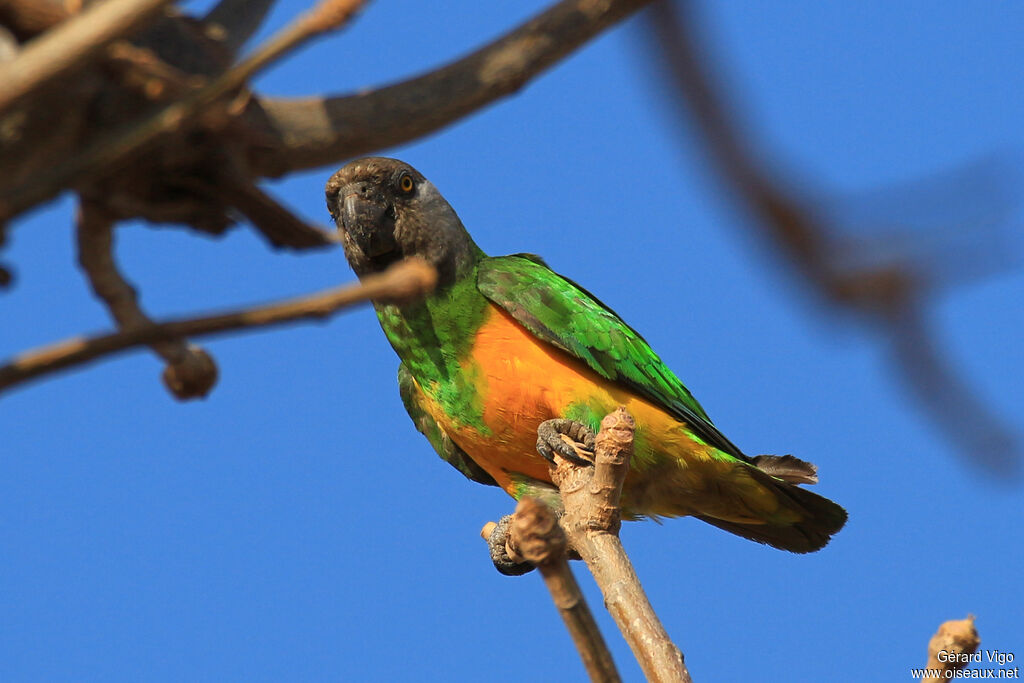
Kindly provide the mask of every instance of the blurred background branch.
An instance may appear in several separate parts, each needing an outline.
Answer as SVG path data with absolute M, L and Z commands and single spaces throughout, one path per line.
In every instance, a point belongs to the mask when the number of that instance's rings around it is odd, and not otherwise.
M 737 112 L 746 111 L 725 88 L 710 51 L 700 41 L 700 31 L 691 2 L 660 0 L 645 15 L 654 65 L 669 86 L 664 90 L 682 121 L 695 127 L 720 175 L 754 218 L 747 224 L 833 309 L 853 313 L 876 331 L 888 350 L 893 372 L 933 423 L 972 462 L 998 477 L 1015 478 L 1021 474 L 1021 455 L 1016 436 L 958 372 L 952 360 L 941 349 L 928 322 L 927 305 L 940 285 L 991 272 L 1010 263 L 1001 238 L 1018 205 L 1009 185 L 1015 175 L 1006 163 L 977 162 L 956 170 L 940 180 L 879 192 L 886 197 L 864 198 L 857 203 L 832 201 L 823 189 L 803 187 L 779 170 L 783 164 L 761 161 L 763 146 L 748 138 Z M 926 198 L 930 214 L 923 224 L 908 230 L 907 207 L 922 207 Z

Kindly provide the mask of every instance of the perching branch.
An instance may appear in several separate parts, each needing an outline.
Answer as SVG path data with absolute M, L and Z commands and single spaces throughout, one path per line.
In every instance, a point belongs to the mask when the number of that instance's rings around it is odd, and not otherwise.
M 28 44 L 13 61 L 0 63 L 0 112 L 55 78 L 86 66 L 111 42 L 130 33 L 155 15 L 169 0 L 105 0 L 91 5 L 82 11 Z
M 620 680 L 611 655 L 566 559 L 566 537 L 553 510 L 535 497 L 523 497 L 519 502 L 509 525 L 506 546 L 512 560 L 519 562 L 526 561 L 535 565 L 542 575 L 554 602 L 576 646 L 591 681 L 606 683 L 616 683 Z M 497 525 L 491 521 L 480 534 L 487 540 Z
M 182 338 L 211 335 L 237 330 L 246 330 L 279 325 L 304 319 L 324 319 L 345 308 L 372 300 L 383 301 L 403 301 L 416 298 L 432 290 L 436 282 L 436 271 L 420 259 L 410 259 L 393 266 L 383 273 L 366 277 L 361 282 L 295 299 L 209 316 L 159 322 L 122 331 L 87 338 L 77 337 L 19 355 L 0 367 L 0 392 L 18 384 L 73 366 L 82 365 L 131 348 Z
M 646 596 L 618 537 L 621 517 L 619 503 L 622 488 L 632 455 L 635 423 L 625 409 L 621 407 L 603 419 L 595 443 L 594 467 L 582 467 L 559 457 L 551 477 L 561 493 L 564 511 L 561 521 L 571 545 L 586 563 L 602 592 L 607 607 L 634 653 L 648 681 L 666 682 L 691 681 L 682 653 L 669 637 Z
M 926 668 L 940 674 L 938 677 L 927 677 L 922 679 L 922 683 L 936 683 L 951 679 L 953 671 L 964 669 L 968 662 L 965 657 L 962 661 L 959 656 L 975 652 L 980 644 L 980 637 L 974 625 L 975 618 L 970 614 L 965 620 L 951 620 L 943 623 L 928 644 L 928 661 Z M 950 672 L 950 676 L 942 675 L 946 672 Z M 940 657 L 939 652 L 945 653 Z
M 636 425 L 625 408 L 619 408 L 601 421 L 601 429 L 594 440 L 593 467 L 577 465 L 557 455 L 550 471 L 552 480 L 558 487 L 562 512 L 560 523 L 571 549 L 585 561 L 604 597 L 604 603 L 629 645 L 648 681 L 691 683 L 690 675 L 683 661 L 683 654 L 670 639 L 646 595 L 618 536 L 622 518 L 620 499 L 633 454 L 633 435 Z M 504 523 L 487 522 L 480 534 L 492 549 L 492 558 L 502 573 L 522 573 L 503 568 L 506 562 L 513 564 L 525 560 L 536 563 L 550 557 L 546 551 L 538 554 L 537 559 L 530 557 L 530 546 L 548 547 L 536 539 L 552 532 L 546 522 L 532 520 L 537 507 L 547 507 L 540 500 L 522 499 L 503 539 L 499 534 Z M 606 680 L 596 676 L 591 668 L 598 644 L 588 642 L 587 627 L 578 635 L 561 605 L 546 572 L 545 580 L 593 680 Z M 572 447 L 581 457 L 590 458 L 586 445 L 579 442 Z M 525 544 L 522 527 L 536 529 Z M 572 443 L 572 438 L 563 432 L 562 438 Z M 607 668 L 596 667 L 599 677 Z M 505 556 L 500 565 L 495 553 Z M 572 578 L 567 562 L 564 571 Z
M 139 307 L 135 290 L 118 271 L 113 254 L 113 238 L 112 221 L 99 206 L 84 200 L 80 205 L 77 226 L 78 254 L 80 264 L 88 279 L 93 292 L 105 303 L 113 318 L 124 331 L 152 326 L 154 324 Z M 211 356 L 204 350 L 187 342 L 183 337 L 153 342 L 150 347 L 167 363 L 163 375 L 164 383 L 175 397 L 181 400 L 205 397 L 213 387 L 217 378 L 217 367 Z
M 451 123 L 505 95 L 509 95 L 605 29 L 648 4 L 651 0 L 610 0 L 599 3 L 588 0 L 563 0 L 495 41 L 450 64 L 426 74 L 385 87 L 345 96 L 297 98 L 258 98 L 277 141 L 274 147 L 254 160 L 254 167 L 263 175 L 277 176 L 291 171 L 315 167 L 419 138 Z

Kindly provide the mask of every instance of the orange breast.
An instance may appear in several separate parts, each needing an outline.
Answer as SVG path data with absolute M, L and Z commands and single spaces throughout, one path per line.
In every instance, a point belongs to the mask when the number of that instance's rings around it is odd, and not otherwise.
M 466 371 L 475 377 L 484 400 L 483 420 L 491 434 L 456 424 L 435 404 L 428 400 L 426 408 L 453 440 L 507 491 L 512 492 L 510 473 L 519 473 L 543 481 L 550 481 L 547 463 L 536 451 L 537 428 L 543 420 L 564 416 L 569 405 L 580 402 L 599 407 L 603 414 L 622 404 L 636 420 L 638 428 L 638 448 L 641 433 L 647 449 L 665 453 L 679 450 L 684 444 L 691 450 L 698 445 L 687 438 L 682 423 L 649 402 L 599 376 L 582 362 L 539 340 L 502 309 L 492 306 L 487 318 L 477 333 Z

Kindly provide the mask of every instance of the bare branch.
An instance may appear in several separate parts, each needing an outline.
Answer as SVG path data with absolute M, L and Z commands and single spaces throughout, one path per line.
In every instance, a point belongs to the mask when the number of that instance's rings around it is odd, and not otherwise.
M 922 683 L 938 683 L 952 678 L 952 671 L 964 669 L 968 662 L 966 658 L 961 656 L 975 652 L 980 644 L 980 637 L 974 625 L 975 618 L 970 615 L 965 620 L 951 620 L 943 623 L 929 642 L 927 668 L 939 673 L 941 677 L 927 677 L 922 679 Z M 950 672 L 951 676 L 943 676 L 943 672 Z M 945 653 L 942 657 L 938 656 L 940 652 Z
M 618 537 L 620 522 L 619 498 L 632 454 L 635 423 L 623 407 L 603 418 L 596 440 L 593 468 L 580 466 L 559 457 L 551 476 L 559 489 L 565 510 L 561 522 L 573 547 L 586 563 L 602 592 L 606 606 L 618 625 L 649 681 L 687 683 L 691 681 L 682 653 L 669 637 L 646 596 Z
M 975 394 L 972 388 L 956 371 L 937 346 L 919 309 L 909 309 L 888 326 L 892 363 L 896 374 L 902 378 L 907 389 L 916 398 L 936 424 L 950 436 L 962 452 L 970 455 L 973 461 L 1006 478 L 1015 478 L 1021 475 L 1021 459 L 1017 451 L 1014 436 Z
M 202 19 L 208 28 L 212 28 L 219 33 L 223 32 L 223 44 L 232 56 L 237 54 L 248 40 L 260 27 L 268 11 L 277 0 L 222 0 Z
M 112 221 L 96 203 L 82 201 L 79 210 L 77 230 L 79 263 L 86 274 L 94 294 L 105 303 L 113 318 L 123 330 L 153 326 L 152 322 L 138 306 L 136 290 L 120 274 L 114 261 Z M 205 397 L 217 382 L 217 367 L 211 356 L 204 350 L 180 338 L 151 343 L 151 347 L 166 363 L 163 375 L 164 383 L 176 398 L 185 400 Z
M 895 357 L 910 388 L 921 400 L 935 424 L 975 455 L 981 442 L 998 449 L 973 460 L 1002 475 L 1015 473 L 1021 466 L 1013 435 L 967 388 L 939 354 L 918 318 L 925 282 L 910 264 L 901 263 L 873 266 L 848 273 L 836 267 L 835 246 L 828 226 L 822 222 L 802 199 L 774 180 L 754 158 L 721 92 L 717 91 L 707 57 L 699 51 L 690 18 L 679 14 L 676 4 L 663 0 L 653 7 L 647 22 L 661 49 L 658 55 L 681 98 L 675 99 L 690 112 L 724 178 L 733 185 L 739 197 L 754 211 L 776 247 L 823 296 L 836 306 L 868 315 L 868 319 L 879 324 L 884 335 L 892 341 Z
M 62 369 L 87 363 L 135 347 L 187 337 L 194 337 L 280 325 L 303 319 L 324 319 L 347 307 L 372 300 L 385 301 L 402 301 L 416 298 L 430 291 L 436 283 L 436 273 L 432 267 L 419 259 L 410 259 L 393 266 L 383 273 L 366 277 L 362 282 L 295 299 L 204 317 L 157 322 L 143 327 L 86 338 L 77 337 L 19 355 L 0 367 L 0 391 Z
M 520 500 L 510 523 L 506 546 L 514 560 L 518 562 L 525 560 L 535 565 L 542 575 L 554 602 L 576 646 L 591 681 L 613 683 L 620 681 L 614 662 L 566 558 L 566 537 L 554 511 L 537 498 L 525 497 Z M 488 539 L 493 522 L 486 526 L 482 535 Z
M 83 11 L 32 41 L 12 61 L 0 63 L 0 112 L 45 84 L 51 79 L 89 65 L 105 46 L 115 40 L 132 32 L 168 4 L 169 0 L 108 0 L 92 4 Z
M 501 97 L 513 93 L 537 75 L 604 30 L 647 4 L 651 0 L 611 0 L 599 3 L 592 0 L 563 0 L 504 36 L 465 57 L 425 75 L 374 90 L 346 96 L 301 98 L 260 98 L 260 102 L 280 145 L 253 162 L 261 174 L 274 176 L 301 169 L 320 166 L 421 137 L 447 125 Z

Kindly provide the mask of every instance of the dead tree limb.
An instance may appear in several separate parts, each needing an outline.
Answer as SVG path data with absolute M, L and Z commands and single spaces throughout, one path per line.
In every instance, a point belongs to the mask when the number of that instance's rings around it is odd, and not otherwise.
M 21 354 L 0 367 L 0 392 L 30 380 L 70 367 L 85 364 L 136 347 L 183 338 L 204 336 L 239 330 L 247 330 L 280 325 L 304 319 L 324 319 L 345 308 L 372 300 L 387 301 L 403 301 L 416 298 L 430 291 L 436 283 L 436 274 L 433 267 L 418 259 L 410 259 L 393 266 L 383 273 L 366 277 L 361 282 L 294 299 L 209 316 L 165 321 L 87 338 L 77 337 Z
M 980 644 L 980 637 L 974 624 L 975 618 L 971 614 L 964 620 L 951 620 L 943 623 L 931 639 L 928 646 L 928 662 L 926 668 L 940 674 L 938 677 L 927 677 L 922 679 L 922 683 L 938 683 L 952 678 L 952 672 L 965 668 L 968 663 L 967 655 L 975 652 Z M 945 672 L 950 672 L 950 676 L 944 676 Z

